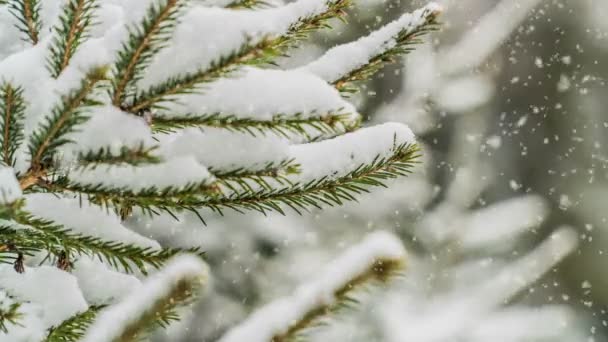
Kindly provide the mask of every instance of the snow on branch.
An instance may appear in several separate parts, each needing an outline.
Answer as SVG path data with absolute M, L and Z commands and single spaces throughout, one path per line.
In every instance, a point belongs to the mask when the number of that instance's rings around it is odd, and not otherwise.
M 22 315 L 20 311 L 21 304 L 15 301 L 9 297 L 5 291 L 0 291 L 0 332 L 4 333 L 8 333 L 8 327 L 12 325 L 18 325 Z
M 125 102 L 126 98 L 131 94 L 131 89 L 137 81 L 141 79 L 144 71 L 150 63 L 151 59 L 163 48 L 174 29 L 177 23 L 178 16 L 180 9 L 184 7 L 186 1 L 180 0 L 163 0 L 152 3 L 146 12 L 141 22 L 135 29 L 130 31 L 129 36 L 118 53 L 118 59 L 115 65 L 114 75 L 111 94 L 113 104 L 118 107 L 122 106 Z
M 166 158 L 184 156 L 192 156 L 200 163 L 208 168 L 215 176 L 239 169 L 252 171 L 263 170 L 267 164 L 280 164 L 289 158 L 289 147 L 286 139 L 271 135 L 263 136 L 256 136 L 214 128 L 195 129 L 191 128 L 182 131 L 167 138 L 160 137 L 161 145 L 161 152 Z M 220 149 L 223 153 L 217 153 Z
M 342 11 L 348 4 L 348 0 L 300 0 L 281 7 L 254 11 L 236 11 L 228 9 L 199 7 L 192 8 L 181 19 L 180 23 L 176 28 L 171 44 L 156 55 L 141 83 L 142 90 L 133 102 L 125 107 L 128 111 L 134 113 L 154 106 L 160 102 L 175 99 L 176 95 L 190 93 L 202 85 L 226 76 L 238 68 L 246 65 L 265 64 L 284 54 L 286 50 L 307 36 L 309 32 L 324 27 L 326 20 L 343 15 Z M 187 50 L 188 54 L 179 53 Z M 233 23 L 227 27 L 226 22 Z M 200 32 L 207 33 L 201 37 Z
M 411 50 L 410 45 L 418 42 L 417 37 L 436 29 L 436 19 L 442 10 L 441 6 L 435 3 L 431 3 L 411 13 L 406 13 L 401 17 L 369 35 L 351 43 L 340 45 L 329 50 L 321 57 L 300 69 L 310 72 L 333 84 L 339 89 L 343 90 L 349 83 L 367 79 L 381 69 L 384 64 Z
M 357 201 L 356 195 L 368 192 L 369 187 L 385 186 L 384 181 L 409 174 L 418 156 L 418 150 L 412 133 L 407 126 L 399 124 L 386 124 L 360 130 L 328 140 L 314 143 L 290 146 L 290 155 L 301 170 L 288 178 L 291 184 L 270 189 L 262 188 L 247 189 L 215 196 L 191 205 L 209 208 L 221 214 L 225 208 L 240 211 L 253 210 L 263 213 L 274 211 L 284 214 L 283 207 L 288 207 L 299 213 L 324 206 L 340 205 L 348 201 Z
M 361 118 L 353 106 L 344 100 L 336 90 L 321 79 L 305 72 L 245 68 L 234 78 L 227 78 L 209 84 L 202 93 L 188 94 L 180 97 L 179 101 L 159 103 L 161 109 L 155 112 L 152 124 L 153 129 L 163 131 L 186 127 L 218 127 L 230 130 L 249 133 L 255 135 L 272 132 L 286 137 L 293 134 L 306 135 L 311 131 L 335 135 L 355 128 Z M 230 101 L 225 100 L 226 94 L 239 94 Z
M 171 313 L 179 307 L 189 304 L 193 298 L 199 296 L 202 288 L 207 284 L 208 271 L 206 266 L 197 258 L 183 254 L 168 262 L 164 269 L 153 275 L 138 289 L 124 300 L 101 311 L 94 323 L 87 332 L 81 341 L 86 342 L 131 341 L 143 337 L 152 329 L 160 325 L 166 325 L 171 319 Z
M 317 324 L 346 302 L 351 300 L 354 292 L 377 281 L 384 283 L 404 268 L 405 252 L 400 242 L 396 237 L 384 232 L 377 232 L 369 235 L 361 243 L 350 248 L 335 260 L 330 263 L 316 279 L 301 285 L 295 290 L 293 295 L 272 302 L 254 312 L 249 318 L 229 331 L 220 341 L 225 342 L 236 342 L 245 341 L 260 342 L 271 341 L 276 342 L 287 341 L 301 334 L 306 330 Z
M 13 203 L 19 199 L 22 195 L 22 191 L 20 187 L 19 183 L 12 168 L 0 166 L 0 205 L 8 205 Z

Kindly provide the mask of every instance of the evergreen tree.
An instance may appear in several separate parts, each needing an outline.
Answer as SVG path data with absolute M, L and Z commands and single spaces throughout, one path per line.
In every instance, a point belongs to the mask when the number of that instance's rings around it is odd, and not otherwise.
M 331 19 L 343 17 L 349 0 L 301 0 L 272 9 L 260 1 L 207 1 L 161 0 L 120 2 L 97 0 L 0 0 L 1 29 L 14 34 L 14 39 L 0 47 L 0 145 L 1 161 L 0 282 L 0 335 L 10 341 L 132 341 L 144 339 L 151 331 L 179 319 L 179 310 L 201 295 L 209 280 L 203 249 L 169 249 L 129 228 L 129 222 L 143 216 L 167 215 L 177 219 L 184 211 L 198 216 L 202 230 L 208 216 L 234 211 L 244 214 L 294 211 L 300 214 L 311 209 L 344 204 L 393 178 L 408 175 L 419 154 L 413 134 L 403 123 L 361 128 L 361 114 L 344 98 L 388 63 L 409 51 L 420 35 L 435 29 L 440 7 L 433 3 L 404 16 L 358 41 L 333 48 L 316 61 L 295 70 L 279 70 L 270 67 L 314 31 L 329 26 Z M 389 234 L 377 233 L 337 258 L 317 280 L 301 287 L 290 300 L 266 306 L 220 340 L 290 341 L 350 302 L 354 290 L 387 281 L 403 269 L 404 253 L 400 242 Z M 268 315 L 276 317 L 272 324 L 256 325 Z M 140 282 L 152 270 L 161 268 L 145 280 Z

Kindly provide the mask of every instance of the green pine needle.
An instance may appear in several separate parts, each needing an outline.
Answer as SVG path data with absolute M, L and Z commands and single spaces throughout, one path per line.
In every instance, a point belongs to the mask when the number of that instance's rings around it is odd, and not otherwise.
M 86 152 L 81 152 L 78 157 L 79 163 L 86 168 L 94 168 L 99 166 L 118 165 L 128 165 L 137 166 L 147 164 L 155 164 L 161 162 L 161 158 L 153 154 L 157 148 L 156 146 L 151 147 L 147 147 L 141 144 L 133 148 L 125 146 L 121 147 L 119 152 L 115 154 L 111 147 L 102 147 L 97 150 L 90 150 Z
M 4 333 L 8 333 L 8 325 L 20 325 L 19 321 L 23 316 L 19 310 L 22 304 L 18 303 L 12 303 L 7 308 L 3 308 L 0 312 L 0 331 Z
M 86 110 L 89 107 L 101 104 L 92 96 L 99 83 L 107 79 L 107 67 L 97 67 L 88 72 L 77 89 L 73 90 L 69 95 L 62 98 L 60 103 L 56 104 L 51 113 L 32 135 L 29 144 L 29 150 L 31 157 L 31 170 L 38 170 L 42 168 L 42 164 L 50 161 L 57 148 L 71 141 L 65 137 L 79 126 L 89 120 Z
M 351 114 L 338 112 L 338 113 L 331 112 L 321 115 L 307 115 L 305 119 L 303 114 L 287 115 L 277 114 L 270 120 L 265 121 L 246 118 L 239 118 L 235 116 L 217 113 L 213 114 L 193 115 L 187 115 L 180 117 L 163 118 L 158 116 L 153 119 L 152 124 L 152 128 L 155 132 L 166 133 L 170 133 L 180 129 L 191 127 L 212 127 L 223 128 L 232 131 L 250 134 L 253 136 L 260 134 L 264 135 L 270 133 L 288 138 L 294 135 L 305 137 L 308 141 L 312 139 L 311 133 L 315 132 L 323 135 L 327 137 L 335 136 L 356 129 L 360 123 L 358 120 L 353 122 Z
M 42 26 L 42 22 L 40 17 L 41 1 L 39 0 L 9 0 L 5 2 L 8 4 L 10 13 L 16 18 L 18 22 L 17 27 L 19 31 L 23 33 L 26 37 L 22 40 L 28 41 L 35 45 L 39 42 L 39 36 Z
M 60 17 L 60 21 L 54 28 L 54 35 L 51 43 L 50 50 L 51 55 L 48 61 L 50 71 L 53 77 L 56 79 L 67 66 L 81 44 L 88 38 L 87 31 L 92 24 L 94 11 L 99 7 L 98 0 L 68 0 L 64 7 Z
M 1 134 L 0 136 L 1 160 L 5 165 L 14 166 L 15 162 L 15 153 L 21 144 L 24 138 L 23 130 L 24 128 L 23 123 L 25 116 L 25 102 L 23 98 L 23 89 L 20 87 L 15 87 L 8 83 L 4 83 L 0 88 L 0 126 Z
M 422 43 L 421 37 L 431 32 L 437 31 L 439 27 L 437 21 L 438 13 L 429 13 L 425 18 L 424 24 L 417 27 L 409 33 L 407 28 L 402 30 L 394 37 L 396 44 L 391 48 L 370 58 L 369 62 L 343 76 L 331 83 L 343 94 L 355 93 L 359 90 L 354 84 L 360 82 L 369 80 L 387 65 L 398 62 L 400 57 L 414 51 L 414 45 Z
M 131 93 L 137 81 L 141 79 L 143 73 L 154 56 L 163 48 L 169 40 L 171 34 L 177 23 L 180 11 L 185 6 L 185 1 L 181 0 L 164 0 L 154 2 L 148 9 L 146 14 L 139 26 L 132 28 L 126 42 L 123 42 L 122 48 L 118 53 L 118 59 L 115 65 L 115 69 L 111 92 L 112 102 L 115 106 L 120 107 L 124 106 L 128 97 Z
M 73 256 L 84 255 L 96 258 L 119 270 L 131 273 L 136 269 L 146 275 L 149 267 L 159 268 L 170 258 L 184 251 L 175 249 L 156 249 L 128 244 L 116 241 L 109 241 L 98 238 L 75 233 L 61 225 L 45 219 L 39 218 L 25 212 L 20 212 L 16 218 L 16 222 L 28 228 L 16 229 L 14 225 L 4 223 L 0 224 L 0 242 L 4 245 L 13 244 L 20 249 L 46 251 L 57 259 L 63 255 Z M 189 251 L 203 256 L 201 252 L 193 249 Z
M 43 342 L 78 342 L 85 334 L 90 325 L 93 323 L 99 311 L 105 307 L 105 305 L 99 306 L 91 306 L 85 311 L 77 314 L 62 322 L 59 326 L 51 328 L 46 338 Z

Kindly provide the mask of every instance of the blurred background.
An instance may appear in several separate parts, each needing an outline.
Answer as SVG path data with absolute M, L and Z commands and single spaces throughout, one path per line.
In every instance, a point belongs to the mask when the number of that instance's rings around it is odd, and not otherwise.
M 372 230 L 389 230 L 402 238 L 410 254 L 406 275 L 387 290 L 373 289 L 361 295 L 360 305 L 311 335 L 310 341 L 608 341 L 608 111 L 608 66 L 608 0 L 445 0 L 441 31 L 425 37 L 425 42 L 400 62 L 383 70 L 374 80 L 360 85 L 360 92 L 350 98 L 366 116 L 367 124 L 392 121 L 409 123 L 423 146 L 422 162 L 411 177 L 390 183 L 387 189 L 373 192 L 354 205 L 303 215 L 265 217 L 230 215 L 201 228 L 197 218 L 187 217 L 179 222 L 161 218 L 136 223 L 140 230 L 175 246 L 203 245 L 214 271 L 214 294 L 199 304 L 195 313 L 158 340 L 212 341 L 258 306 L 285 295 L 344 249 Z M 426 2 L 403 0 L 354 0 L 354 8 L 348 15 L 348 25 L 334 22 L 334 30 L 325 31 L 280 63 L 283 68 L 297 67 L 319 56 L 326 48 L 356 39 Z

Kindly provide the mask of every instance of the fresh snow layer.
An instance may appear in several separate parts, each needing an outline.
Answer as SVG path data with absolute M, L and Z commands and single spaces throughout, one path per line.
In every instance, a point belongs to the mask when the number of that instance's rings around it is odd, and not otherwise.
M 104 305 L 111 304 L 122 299 L 130 293 L 136 291 L 142 284 L 135 276 L 122 273 L 112 270 L 105 264 L 96 259 L 85 256 L 80 256 L 74 264 L 72 274 L 77 278 L 79 287 L 88 303 L 95 305 Z
M 302 18 L 310 17 L 322 13 L 328 9 L 327 3 L 334 0 L 299 0 L 280 7 L 253 11 L 249 10 L 236 11 L 222 8 L 211 8 L 199 6 L 191 8 L 181 19 L 174 33 L 169 46 L 161 51 L 154 59 L 150 67 L 150 72 L 146 73 L 141 83 L 143 87 L 158 84 L 173 76 L 202 69 L 206 69 L 221 56 L 227 56 L 238 50 L 245 44 L 255 44 L 265 37 L 272 36 L 279 36 L 286 33 L 291 25 L 297 22 Z
M 79 153 L 86 153 L 90 151 L 98 152 L 102 147 L 105 150 L 109 150 L 112 155 L 119 155 L 121 151 L 122 147 L 135 148 L 141 147 L 146 148 L 151 148 L 157 144 L 152 137 L 152 133 L 150 128 L 143 118 L 127 113 L 121 111 L 117 108 L 112 106 L 103 106 L 90 109 L 90 120 L 80 127 L 79 130 L 67 136 L 75 143 L 65 145 L 62 149 L 64 156 L 63 161 L 68 162 L 77 157 Z
M 162 143 L 162 155 L 168 158 L 182 156 L 193 156 L 199 162 L 212 170 L 231 170 L 242 168 L 249 170 L 254 170 L 262 168 L 269 163 L 279 163 L 288 159 L 289 148 L 288 141 L 275 135 L 267 135 L 255 136 L 242 132 L 233 132 L 223 129 L 209 127 L 202 129 L 186 129 L 176 134 L 160 138 Z
M 224 78 L 205 87 L 204 92 L 181 96 L 178 101 L 162 103 L 164 109 L 155 115 L 170 118 L 210 114 L 232 115 L 236 119 L 249 119 L 263 121 L 270 121 L 278 114 L 285 118 L 292 118 L 296 116 L 300 119 L 317 118 L 330 114 L 350 114 L 354 123 L 359 117 L 355 108 L 341 97 L 337 90 L 316 76 L 305 72 L 276 70 L 268 70 L 253 68 L 246 68 L 238 73 L 238 77 Z M 231 96 L 230 101 L 226 100 L 227 96 Z
M 397 42 L 396 39 L 402 31 L 406 34 L 412 33 L 426 23 L 429 17 L 437 14 L 442 11 L 442 7 L 436 3 L 431 3 L 411 13 L 407 13 L 399 18 L 367 36 L 350 43 L 337 46 L 327 51 L 322 57 L 303 67 L 301 69 L 312 73 L 329 82 L 335 81 L 355 70 L 365 65 L 374 57 L 379 55 L 396 46 Z
M 22 196 L 22 191 L 19 183 L 16 177 L 13 169 L 9 167 L 0 166 L 0 204 L 8 204 L 12 203 L 18 199 Z
M 399 239 L 386 232 L 376 232 L 369 235 L 359 244 L 348 249 L 339 257 L 328 265 L 318 278 L 313 280 L 298 287 L 291 296 L 274 301 L 252 313 L 248 319 L 228 332 L 220 341 L 225 342 L 239 342 L 243 341 L 260 342 L 270 341 L 273 336 L 283 333 L 293 324 L 303 318 L 305 314 L 322 305 L 332 304 L 335 300 L 334 296 L 335 292 L 360 275 L 364 273 L 378 261 L 383 260 L 403 260 L 405 256 L 405 251 Z
M 96 320 L 83 338 L 81 342 L 103 342 L 112 341 L 119 336 L 128 325 L 132 324 L 144 313 L 153 308 L 154 304 L 159 300 L 165 298 L 170 295 L 175 286 L 178 282 L 186 279 L 190 279 L 194 281 L 199 281 L 204 285 L 207 281 L 208 273 L 207 266 L 196 257 L 188 255 L 181 255 L 170 260 L 162 270 L 149 277 L 142 286 L 133 291 L 120 302 L 100 312 Z
M 391 157 L 394 147 L 404 144 L 415 144 L 415 137 L 411 130 L 405 124 L 388 123 L 362 129 L 331 139 L 318 142 L 290 146 L 289 154 L 301 168 L 301 173 L 295 176 L 295 180 L 303 183 L 326 176 L 336 178 L 346 175 L 364 164 L 370 164 L 378 157 Z
M 78 286 L 77 279 L 72 275 L 53 266 L 27 267 L 24 273 L 16 273 L 12 265 L 4 264 L 0 266 L 0 288 L 3 289 L 18 302 L 31 302 L 40 306 L 39 317 L 46 329 L 57 325 L 66 319 L 78 313 L 86 310 L 88 306 Z M 43 283 L 44 288 L 40 288 Z
M 100 238 L 106 241 L 117 241 L 128 244 L 133 244 L 142 247 L 147 247 L 159 249 L 160 245 L 155 241 L 142 236 L 130 230 L 122 225 L 119 218 L 112 212 L 107 211 L 96 205 L 90 203 L 85 199 L 58 197 L 55 194 L 45 193 L 26 194 L 26 204 L 24 209 L 28 212 L 34 215 L 60 224 L 70 229 L 73 233 Z
M 153 187 L 157 189 L 163 189 L 169 187 L 180 189 L 192 184 L 210 184 L 214 179 L 209 173 L 207 169 L 199 163 L 191 156 L 183 156 L 174 158 L 161 163 L 135 167 L 130 165 L 124 166 L 100 166 L 93 169 L 88 168 L 84 169 L 80 168 L 73 171 L 69 174 L 70 181 L 76 184 L 90 186 L 101 185 L 110 188 L 123 188 L 135 192 L 142 191 Z
M 516 237 L 520 234 L 527 231 L 531 228 L 538 227 L 544 220 L 549 212 L 545 200 L 538 196 L 532 195 L 519 197 L 497 203 L 497 204 L 475 211 L 471 213 L 462 227 L 461 236 L 459 240 L 463 248 L 471 249 L 478 248 L 486 248 L 490 245 L 498 245 L 503 244 L 507 241 Z

